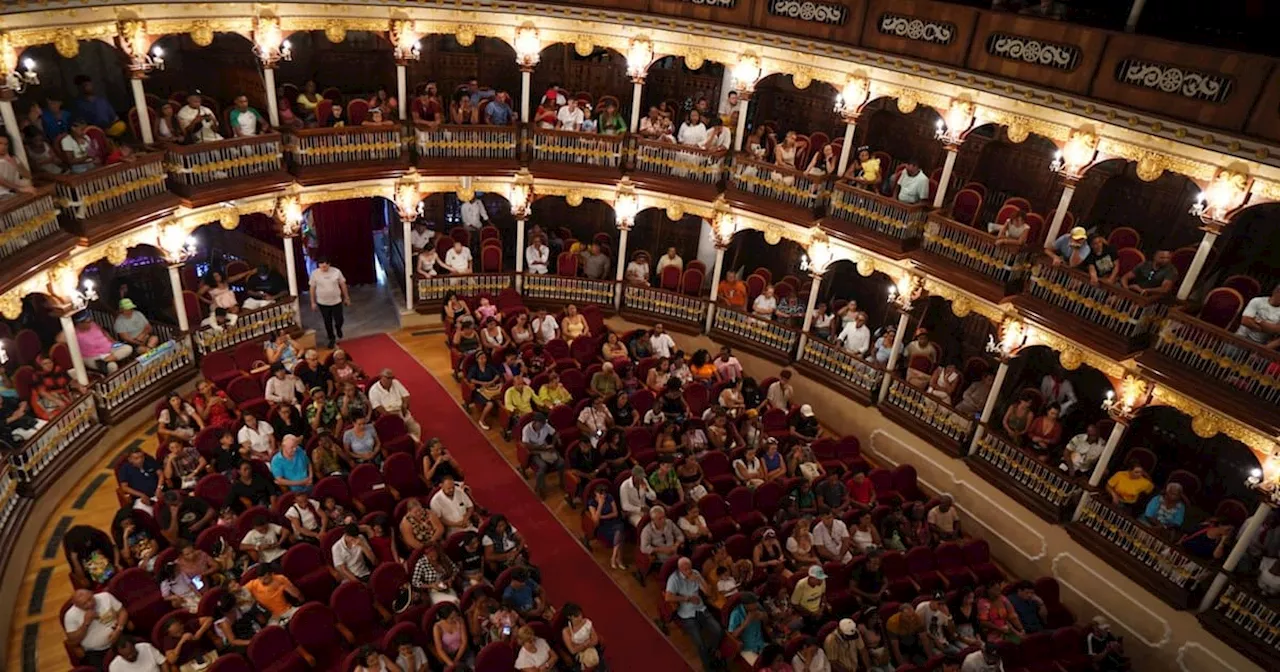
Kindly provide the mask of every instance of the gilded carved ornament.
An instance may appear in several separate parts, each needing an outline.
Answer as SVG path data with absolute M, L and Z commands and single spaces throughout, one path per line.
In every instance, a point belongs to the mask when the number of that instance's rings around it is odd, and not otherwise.
M 602 187 L 584 187 L 568 186 L 564 184 L 554 184 L 544 185 L 540 182 L 535 194 L 539 197 L 548 196 L 559 196 L 564 198 L 571 207 L 578 207 L 586 197 L 612 203 L 615 194 L 615 190 Z
M 1139 178 L 1148 182 L 1155 181 L 1166 171 L 1181 174 L 1199 182 L 1205 183 L 1212 180 L 1218 168 L 1210 164 L 1192 161 L 1162 153 L 1110 138 L 1102 137 L 1098 144 L 1098 162 L 1107 158 L 1118 158 L 1137 163 L 1136 171 Z
M 1078 347 L 1075 343 L 1053 333 L 1037 328 L 1034 332 L 1033 340 L 1039 345 L 1043 345 L 1059 353 L 1059 360 L 1063 367 L 1069 370 L 1076 370 L 1082 365 L 1086 365 L 1099 371 L 1113 379 L 1122 379 L 1126 371 L 1123 366 L 1095 352 Z
M 250 39 L 253 29 L 253 19 L 247 18 L 218 18 L 187 20 L 179 19 L 160 19 L 147 21 L 148 30 L 155 36 L 188 34 L 197 46 L 204 47 L 211 45 L 216 33 L 237 33 Z
M 1162 385 L 1156 385 L 1151 403 L 1171 407 L 1191 417 L 1193 430 L 1199 438 L 1209 439 L 1221 433 L 1241 442 L 1252 450 L 1261 460 L 1271 453 L 1275 445 L 1274 439 L 1258 432 L 1240 422 L 1225 416 L 1174 390 Z
M 679 221 L 684 218 L 685 214 L 683 206 L 678 203 L 669 203 L 665 209 L 665 214 L 668 219 L 672 221 Z
M 341 200 L 377 197 L 391 199 L 394 194 L 394 185 L 379 185 L 375 186 L 356 187 L 345 189 L 329 189 L 314 191 L 305 191 L 297 195 L 300 202 L 304 207 L 320 203 Z
M 958 317 L 965 317 L 975 312 L 987 318 L 995 324 L 999 324 L 1005 318 L 1005 312 L 995 305 L 982 300 L 976 300 L 963 291 L 931 277 L 924 280 L 924 288 L 929 294 L 940 297 L 949 301 L 953 313 Z
M 1011 142 L 1018 143 L 1024 142 L 1027 138 L 1032 133 L 1059 143 L 1065 142 L 1069 137 L 1071 129 L 1067 126 L 1004 111 L 985 107 L 979 107 L 974 127 L 987 123 L 991 123 L 1004 126 L 1006 130 L 1006 135 Z
M 458 184 L 454 190 L 454 192 L 459 201 L 463 203 L 468 203 L 475 199 L 476 191 L 474 187 L 462 184 Z
M 477 31 L 475 26 L 471 24 L 459 24 L 453 31 L 456 40 L 461 46 L 468 47 L 474 44 L 477 36 Z
M 859 274 L 864 277 L 869 277 L 877 271 L 876 261 L 869 257 L 863 257 L 857 261 L 856 268 Z

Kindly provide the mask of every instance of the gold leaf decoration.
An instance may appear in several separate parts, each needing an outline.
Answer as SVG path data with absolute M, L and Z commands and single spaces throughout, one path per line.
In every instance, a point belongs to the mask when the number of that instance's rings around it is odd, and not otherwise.
M 1071 371 L 1077 370 L 1083 364 L 1084 360 L 1083 354 L 1078 348 L 1067 346 L 1058 351 L 1060 363 L 1064 369 Z
M 587 57 L 594 53 L 596 46 L 593 37 L 583 34 L 576 37 L 574 45 L 575 53 L 581 57 Z
M 807 89 L 811 84 L 813 80 L 811 72 L 806 69 L 801 69 L 791 74 L 793 84 L 797 89 L 802 90 Z
M 59 55 L 65 58 L 74 58 L 78 55 L 80 50 L 79 41 L 75 34 L 70 29 L 60 29 L 55 34 L 54 41 L 54 45 Z
M 1221 420 L 1220 416 L 1207 412 L 1192 416 L 1192 428 L 1194 433 L 1201 438 L 1209 440 L 1221 432 Z
M 582 191 L 578 189 L 569 189 L 565 194 L 564 198 L 565 198 L 567 204 L 571 207 L 577 207 L 581 205 L 584 199 L 584 195 Z
M 461 202 L 466 203 L 475 199 L 475 189 L 470 186 L 459 185 L 455 191 L 456 196 Z
M 1010 142 L 1017 144 L 1023 142 L 1029 137 L 1030 131 L 1030 126 L 1019 120 L 1013 120 L 1006 128 L 1006 136 Z
M 114 266 L 118 266 L 126 260 L 128 251 L 125 245 L 119 241 L 115 241 L 108 244 L 104 251 L 104 256 L 109 263 Z
M 218 224 L 225 230 L 235 230 L 238 226 L 240 217 L 238 211 L 231 209 L 226 209 L 218 213 Z
M 973 303 L 968 297 L 961 295 L 951 301 L 951 309 L 954 315 L 962 318 L 967 316 L 973 311 Z
M 476 37 L 476 27 L 470 24 L 460 24 L 456 29 L 454 34 L 457 42 L 460 46 L 468 47 L 474 44 Z
M 672 221 L 679 221 L 684 218 L 685 212 L 682 205 L 678 203 L 671 203 L 666 208 L 666 217 Z
M 192 25 L 189 31 L 190 36 L 192 40 L 197 46 L 206 47 L 212 43 L 214 36 L 214 32 L 210 23 L 205 20 L 196 20 Z
M 347 30 L 344 24 L 337 20 L 332 20 L 325 23 L 324 30 L 324 35 L 329 42 L 335 44 L 342 43 L 345 39 Z
M 0 313 L 5 319 L 14 320 L 20 317 L 22 310 L 21 288 L 0 295 Z
M 876 265 L 874 259 L 865 257 L 858 260 L 856 266 L 858 273 L 864 277 L 868 277 L 876 272 Z
M 770 245 L 775 245 L 779 244 L 782 238 L 782 232 L 781 228 L 771 223 L 765 226 L 763 233 L 764 239 Z
M 897 108 L 903 114 L 910 114 L 914 112 L 920 103 L 919 96 L 914 90 L 904 89 L 897 94 Z
M 705 56 L 699 51 L 695 50 L 691 50 L 684 55 L 684 63 L 687 68 L 691 70 L 697 70 L 703 67 L 705 63 Z
M 1168 165 L 1167 157 L 1150 152 L 1144 152 L 1138 159 L 1136 163 L 1136 174 L 1143 182 L 1153 182 L 1161 177 Z

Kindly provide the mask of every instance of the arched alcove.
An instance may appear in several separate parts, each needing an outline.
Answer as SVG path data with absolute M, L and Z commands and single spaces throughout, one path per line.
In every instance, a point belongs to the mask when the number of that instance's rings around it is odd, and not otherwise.
M 391 92 L 396 90 L 395 65 L 393 48 L 384 33 L 368 31 L 348 31 L 341 42 L 330 42 L 323 31 L 299 31 L 288 36 L 293 56 L 292 60 L 279 62 L 276 80 L 279 84 L 291 83 L 301 88 L 307 80 L 316 81 L 318 93 L 334 87 L 339 91 L 344 104 L 354 96 L 367 97 L 381 88 Z
M 917 330 L 923 328 L 929 332 L 930 338 L 940 349 L 939 364 L 955 363 L 962 372 L 966 370 L 969 360 L 975 358 L 987 360 L 985 347 L 991 335 L 995 333 L 995 326 L 985 317 L 972 311 L 963 316 L 956 315 L 951 301 L 942 297 L 930 295 L 913 302 L 911 321 L 907 338 L 911 337 Z M 897 319 L 897 307 L 892 307 L 885 319 Z
M 793 275 L 807 280 L 808 274 L 800 268 L 801 259 L 805 253 L 805 248 L 795 241 L 783 238 L 776 244 L 771 244 L 767 241 L 763 232 L 753 229 L 743 229 L 734 234 L 726 251 L 723 270 L 739 272 L 740 277 L 745 278 L 758 268 L 768 269 L 775 283 L 787 275 Z
M 30 58 L 36 62 L 41 84 L 26 88 L 15 105 L 20 115 L 36 104 L 44 106 L 51 97 L 61 100 L 64 109 L 72 110 L 75 99 L 82 93 L 75 81 L 84 75 L 92 80 L 95 94 L 106 98 L 117 112 L 133 107 L 129 78 L 121 64 L 121 54 L 111 43 L 95 39 L 79 41 L 79 53 L 73 58 L 63 58 L 51 43 L 29 47 L 22 53 L 22 58 Z
M 265 115 L 268 108 L 260 62 L 253 52 L 253 44 L 244 36 L 233 33 L 215 33 L 212 43 L 204 47 L 197 45 L 188 34 L 170 35 L 159 38 L 153 46 L 162 49 L 165 69 L 150 72 L 145 82 L 147 93 L 167 101 L 173 93 L 199 91 L 224 107 L 229 106 L 236 96 L 245 95 L 253 106 Z
M 827 303 L 833 313 L 841 306 L 851 303 L 856 304 L 858 310 L 867 313 L 867 325 L 873 332 L 877 332 L 896 318 L 896 312 L 891 315 L 890 306 L 887 300 L 889 290 L 894 284 L 893 279 L 878 270 L 867 277 L 858 272 L 855 263 L 847 260 L 839 260 L 830 264 L 823 276 L 817 301 Z M 842 326 L 837 322 L 836 330 Z
M 941 118 L 934 108 L 920 104 L 908 115 L 899 111 L 896 98 L 880 98 L 869 102 L 860 117 L 855 132 L 858 146 L 868 145 L 872 152 L 885 152 L 893 159 L 888 165 L 881 165 L 883 175 L 890 175 L 898 164 L 914 158 L 927 174 L 942 166 L 944 150 L 941 143 L 935 139 L 936 125 Z
M 168 272 L 168 263 L 161 251 L 154 246 L 143 244 L 129 248 L 125 260 L 119 264 L 112 264 L 105 257 L 84 267 L 79 276 L 81 287 L 88 281 L 92 282 L 99 296 L 92 306 L 111 313 L 118 310 L 120 300 L 126 298 L 132 300 L 142 312 L 150 318 L 176 324 L 177 320 Z
M 1065 369 L 1061 364 L 1058 352 L 1046 346 L 1036 345 L 1021 349 L 1009 363 L 1009 370 L 1002 388 L 999 402 L 992 417 L 992 425 L 1000 427 L 1007 408 L 1034 390 L 1031 396 L 1038 401 L 1032 405 L 1036 416 L 1043 414 L 1056 389 L 1062 392 L 1068 384 L 1077 401 L 1059 418 L 1062 425 L 1062 436 L 1056 448 L 1060 448 L 1073 436 L 1084 431 L 1087 425 L 1107 420 L 1107 413 L 1101 409 L 1107 392 L 1115 392 L 1114 384 L 1104 373 L 1085 364 L 1073 370 Z
M 1246 208 L 1234 216 L 1215 245 L 1199 284 L 1204 289 L 1219 286 L 1232 275 L 1247 275 L 1258 281 L 1261 293 L 1269 293 L 1280 281 L 1280 267 L 1277 263 L 1276 250 L 1280 244 L 1280 203 L 1265 203 Z M 1253 297 L 1243 296 L 1246 302 Z
M 777 73 L 764 77 L 757 85 L 751 99 L 751 127 L 763 124 L 770 124 L 780 140 L 789 131 L 808 136 L 818 133 L 826 134 L 829 140 L 843 136 L 845 123 L 834 111 L 834 102 L 838 94 L 834 87 L 826 82 L 814 81 L 805 89 L 797 89 L 790 75 Z
M 1077 216 L 1077 223 L 1105 234 L 1121 226 L 1134 228 L 1141 236 L 1140 249 L 1149 257 L 1158 249 L 1176 250 L 1181 247 L 1197 245 L 1202 236 L 1199 219 L 1188 213 L 1202 189 L 1187 176 L 1165 171 L 1156 181 L 1146 182 L 1138 177 L 1135 163 L 1120 159 L 1101 161 L 1090 168 L 1077 187 L 1071 209 Z
M 635 253 L 643 250 L 649 254 L 651 264 L 666 252 L 669 247 L 674 247 L 677 253 L 686 263 L 698 258 L 699 243 L 704 222 L 698 215 L 686 214 L 679 220 L 671 220 L 663 208 L 647 208 L 638 213 L 628 238 L 628 259 L 633 258 Z
M 573 44 L 557 43 L 543 49 L 540 61 L 532 76 L 531 85 L 531 100 L 533 104 L 542 98 L 544 92 L 554 86 L 562 87 L 571 97 L 584 93 L 594 102 L 607 95 L 618 99 L 621 113 L 629 118 L 633 93 L 633 86 L 627 74 L 626 58 L 623 54 L 608 48 L 598 47 L 588 56 L 579 56 Z
M 585 198 L 576 206 L 571 206 L 564 196 L 542 196 L 533 202 L 527 226 L 539 228 L 547 233 L 549 245 L 553 254 L 569 249 L 573 241 L 588 244 L 601 234 L 609 240 L 610 254 L 616 254 L 618 237 L 615 212 L 609 203 L 601 200 Z
M 684 57 L 668 56 L 657 60 L 649 68 L 642 93 L 642 114 L 647 113 L 648 106 L 656 106 L 665 101 L 679 113 L 681 118 L 689 110 L 694 108 L 701 99 L 707 99 L 708 109 L 714 112 L 719 110 L 722 96 L 727 92 L 722 91 L 724 76 L 724 65 L 713 61 L 704 61 L 701 68 L 690 70 Z
M 996 213 L 1007 198 L 1016 197 L 1027 199 L 1031 204 L 1032 211 L 1048 219 L 1049 212 L 1056 207 L 1063 188 L 1061 179 L 1049 167 L 1057 151 L 1057 146 L 1051 139 L 1030 133 L 1022 142 L 1016 143 L 1009 140 L 1005 127 L 989 124 L 977 128 L 969 133 L 957 156 L 955 174 L 963 177 L 953 181 L 954 187 L 948 192 L 951 197 L 967 182 L 978 182 L 987 188 L 977 222 L 981 225 L 994 220 Z
M 474 77 L 481 86 L 510 93 L 514 102 L 520 99 L 520 75 L 513 48 L 502 40 L 490 37 L 477 37 L 470 45 L 462 46 L 453 34 L 431 34 L 420 39 L 420 60 L 408 62 L 406 75 L 411 96 L 429 82 L 436 82 L 442 100 L 447 100 L 452 92 Z

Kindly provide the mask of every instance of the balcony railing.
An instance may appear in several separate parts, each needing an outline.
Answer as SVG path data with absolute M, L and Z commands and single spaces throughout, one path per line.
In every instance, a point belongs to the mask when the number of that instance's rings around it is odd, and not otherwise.
M 713 323 L 713 331 L 735 338 L 746 343 L 785 357 L 789 359 L 794 353 L 798 343 L 800 332 L 772 321 L 760 318 L 752 314 L 720 306 L 715 312 Z
M 623 306 L 626 311 L 652 316 L 665 320 L 671 320 L 701 327 L 706 315 L 706 299 L 666 290 L 650 287 L 631 285 L 625 285 L 623 293 Z
M 21 194 L 0 200 L 0 258 L 8 257 L 20 251 L 27 246 L 54 234 L 60 230 L 57 220 L 58 210 L 54 205 L 53 186 L 39 187 L 34 194 Z
M 1280 405 L 1280 354 L 1179 311 L 1171 311 L 1162 328 L 1155 346 L 1156 352 L 1191 370 L 1230 386 L 1267 404 Z
M 442 276 L 431 278 L 416 278 L 416 303 L 442 304 L 447 294 L 454 292 L 461 296 L 474 296 L 482 294 L 496 295 L 513 284 L 513 273 L 481 273 L 477 274 Z
M 111 417 L 113 412 L 129 406 L 136 400 L 157 395 L 169 389 L 169 385 L 155 386 L 178 376 L 174 374 L 192 371 L 195 360 L 189 342 L 178 333 L 176 340 L 166 340 L 157 347 L 142 355 L 110 375 L 96 382 L 92 387 L 102 407 Z
M 533 151 L 533 160 L 540 161 L 575 164 L 620 170 L 624 136 L 541 129 L 535 129 L 532 135 Z
M 224 325 L 219 331 L 207 326 L 203 327 L 193 334 L 197 353 L 202 356 L 208 353 L 232 347 L 241 343 L 253 340 L 279 330 L 288 328 L 295 324 L 295 316 L 293 308 L 294 298 L 288 297 L 270 306 L 239 314 L 234 325 Z
M 1169 592 L 1177 593 L 1176 602 L 1184 602 L 1214 576 L 1215 572 L 1203 561 L 1191 558 L 1170 542 L 1168 538 L 1137 521 L 1134 517 L 1105 500 L 1106 494 L 1089 496 L 1077 523 L 1095 537 L 1119 550 L 1125 558 L 1130 559 L 1143 576 L 1134 577 L 1153 587 L 1163 587 L 1165 591 L 1155 591 L 1167 600 Z
M 1200 617 L 1204 618 L 1210 614 L 1228 624 L 1233 634 L 1242 634 L 1264 649 L 1266 654 L 1273 660 L 1275 656 L 1280 655 L 1280 600 L 1259 596 L 1255 590 L 1246 589 L 1232 582 L 1228 582 L 1223 593 L 1219 596 L 1211 610 Z
M 798 362 L 816 367 L 819 372 L 833 378 L 835 383 L 855 390 L 869 402 L 880 389 L 885 371 L 880 365 L 866 360 L 838 346 L 810 335 L 805 341 L 805 345 L 799 355 Z
M 636 138 L 635 172 L 711 185 L 717 185 L 724 177 L 724 160 L 727 154 L 724 150 L 712 151 L 653 140 Z
M 180 190 L 204 186 L 223 180 L 242 178 L 283 170 L 282 136 L 276 132 L 261 135 L 187 145 L 175 145 L 168 147 L 165 156 L 166 168 L 175 184 Z
M 816 178 L 801 171 L 781 167 L 753 159 L 742 153 L 734 154 L 730 175 L 729 187 L 745 193 L 784 204 L 811 210 L 823 206 L 828 196 L 825 177 Z
M 971 458 L 981 461 L 999 471 L 997 485 L 1009 485 L 1024 495 L 1023 499 L 1033 499 L 1048 505 L 1032 507 L 1044 511 L 1052 522 L 1064 522 L 1069 516 L 1069 508 L 1083 492 L 1082 486 L 1051 464 L 1041 461 L 1037 455 L 1012 443 L 1006 438 L 989 427 L 984 427 Z
M 861 230 L 905 242 L 917 241 L 922 235 L 927 212 L 926 204 L 908 204 L 841 182 L 836 182 L 830 198 L 830 214 L 833 218 L 851 224 L 854 231 Z
M 110 212 L 122 209 L 132 204 L 166 193 L 165 152 L 152 152 L 138 155 L 134 160 L 94 169 L 83 173 L 47 176 L 57 184 L 58 206 L 76 219 L 82 221 Z
M 996 237 L 986 232 L 957 222 L 937 213 L 931 213 L 925 226 L 922 245 L 924 251 L 966 268 L 995 281 L 1006 288 L 1017 288 L 1028 273 L 1031 254 L 1025 250 L 996 244 Z
M 81 436 L 100 423 L 94 397 L 90 394 L 84 394 L 64 408 L 37 433 L 9 455 L 10 464 L 19 480 L 26 483 L 34 481 Z
M 1061 266 L 1055 266 L 1043 259 L 1036 262 L 1031 271 L 1030 292 L 1032 296 L 1088 322 L 1120 336 L 1132 345 L 1149 334 L 1156 324 L 1167 313 L 1167 307 L 1160 298 L 1145 297 L 1110 283 L 1091 284 L 1088 274 Z
M 523 295 L 531 299 L 567 303 L 590 303 L 612 305 L 614 298 L 615 282 L 610 280 L 593 280 L 582 278 L 551 275 L 525 275 Z
M 492 126 L 442 125 L 433 129 L 420 121 L 415 127 L 416 145 L 419 159 L 455 159 L 506 160 L 515 161 L 518 157 L 519 128 L 515 126 Z
M 949 445 L 938 446 L 952 454 L 962 453 L 975 423 L 974 418 L 958 411 L 951 405 L 909 384 L 904 379 L 891 375 L 886 400 L 888 405 L 899 410 L 918 423 L 919 428 L 924 428 L 948 441 Z
M 303 129 L 290 132 L 285 138 L 285 148 L 291 156 L 291 161 L 294 166 L 303 168 L 327 165 L 377 161 L 390 161 L 402 158 L 406 154 L 400 126 L 392 123 L 379 126 L 358 126 Z
M 14 518 L 15 513 L 19 506 L 20 502 L 18 491 L 18 482 L 14 475 L 14 470 L 8 462 L 0 462 L 0 531 L 8 530 L 12 524 L 20 524 L 23 520 Z M 0 550 L 0 557 L 6 557 L 12 549 Z M 0 537 L 8 537 L 4 532 L 0 532 Z

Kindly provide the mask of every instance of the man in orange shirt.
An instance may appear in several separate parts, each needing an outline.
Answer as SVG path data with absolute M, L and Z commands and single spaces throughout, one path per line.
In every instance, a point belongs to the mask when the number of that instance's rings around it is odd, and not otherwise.
M 297 605 L 302 603 L 304 598 L 299 589 L 285 576 L 279 573 L 278 566 L 274 563 L 265 563 L 260 566 L 259 576 L 243 585 L 247 592 L 265 609 L 270 613 L 270 624 L 276 624 L 292 615 Z
M 739 280 L 735 272 L 731 271 L 726 274 L 723 281 L 719 284 L 718 295 L 720 302 L 729 307 L 739 310 L 745 310 L 747 297 L 747 289 L 745 283 Z

